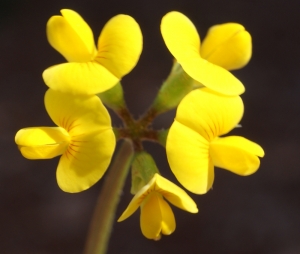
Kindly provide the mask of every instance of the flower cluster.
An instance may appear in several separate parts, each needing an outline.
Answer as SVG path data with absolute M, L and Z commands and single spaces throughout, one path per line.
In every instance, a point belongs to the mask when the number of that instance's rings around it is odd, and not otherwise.
M 109 114 L 99 98 L 95 94 L 102 92 L 116 85 L 122 77 L 128 73 L 136 65 L 142 50 L 142 36 L 139 26 L 132 17 L 125 15 L 118 15 L 109 20 L 103 29 L 99 37 L 97 50 L 94 44 L 93 34 L 87 23 L 75 11 L 64 9 L 61 16 L 52 16 L 47 23 L 47 38 L 52 47 L 62 54 L 68 62 L 50 67 L 43 72 L 43 79 L 49 88 L 45 96 L 45 104 L 47 112 L 53 121 L 58 127 L 46 127 L 26 128 L 19 131 L 16 135 L 15 140 L 23 156 L 29 159 L 46 159 L 61 155 L 57 171 L 57 181 L 61 189 L 67 192 L 78 192 L 88 189 L 102 177 L 110 163 L 115 148 L 116 140 L 112 128 Z
M 197 30 L 191 21 L 183 14 L 175 11 L 166 14 L 161 20 L 161 33 L 167 47 L 176 60 L 169 76 L 164 83 L 153 103 L 145 114 L 137 120 L 133 119 L 126 106 L 120 81 L 124 75 L 128 74 L 138 62 L 142 49 L 142 34 L 138 24 L 132 17 L 123 14 L 115 16 L 106 23 L 95 47 L 93 34 L 87 23 L 74 10 L 61 10 L 62 16 L 52 16 L 47 23 L 47 37 L 51 46 L 64 56 L 67 62 L 49 67 L 42 74 L 44 81 L 49 88 L 45 95 L 45 108 L 57 127 L 33 127 L 21 129 L 16 135 L 15 140 L 22 155 L 29 159 L 48 159 L 61 155 L 56 175 L 59 187 L 66 192 L 78 192 L 88 189 L 98 181 L 106 171 L 111 161 L 117 140 L 124 139 L 130 140 L 135 153 L 131 163 L 132 181 L 131 191 L 134 197 L 118 221 L 122 221 L 129 217 L 140 207 L 141 211 L 140 220 L 141 229 L 144 236 L 150 239 L 160 239 L 161 234 L 170 235 L 176 227 L 174 214 L 168 203 L 191 213 L 198 213 L 197 206 L 184 190 L 168 180 L 161 175 L 151 155 L 144 150 L 142 142 L 146 140 L 157 142 L 166 147 L 167 158 L 171 169 L 178 181 L 188 190 L 196 194 L 204 194 L 211 189 L 214 181 L 214 167 L 223 168 L 239 175 L 245 176 L 253 173 L 259 168 L 260 162 L 259 157 L 264 157 L 264 151 L 258 144 L 239 136 L 222 137 L 240 123 L 244 112 L 244 105 L 240 96 L 245 90 L 244 85 L 229 71 L 244 67 L 251 58 L 252 50 L 251 36 L 241 24 L 229 23 L 213 26 L 201 44 Z M 151 128 L 151 122 L 158 115 L 177 106 L 176 117 L 169 129 L 157 131 Z M 106 107 L 110 107 L 123 121 L 124 125 L 120 128 L 112 127 L 110 116 Z

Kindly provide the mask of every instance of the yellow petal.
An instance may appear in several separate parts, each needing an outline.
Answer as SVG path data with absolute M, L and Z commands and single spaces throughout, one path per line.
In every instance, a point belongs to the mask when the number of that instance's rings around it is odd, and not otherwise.
M 55 124 L 66 129 L 69 133 L 71 137 L 90 134 L 88 133 L 100 132 L 111 128 L 111 121 L 110 116 L 108 112 L 100 100 L 97 96 L 73 96 L 69 94 L 63 93 L 48 89 L 45 95 L 45 106 L 48 113 L 51 118 Z
M 179 62 L 184 59 L 191 57 L 196 57 L 196 56 L 200 57 L 200 39 L 197 31 L 195 27 L 191 21 L 187 17 L 181 13 L 174 11 L 168 13 L 162 18 L 161 25 L 161 32 L 164 40 L 167 47 L 171 53 L 177 60 Z
M 42 75 L 45 83 L 49 87 L 54 90 L 69 93 L 76 94 L 90 95 L 95 94 L 106 91 L 118 83 L 119 79 L 104 67 L 96 62 L 87 62 L 85 63 L 66 63 L 53 66 L 45 70 Z
M 134 213 L 141 204 L 147 197 L 149 193 L 153 192 L 159 192 L 169 201 L 174 205 L 184 210 L 188 211 L 192 213 L 197 213 L 198 211 L 197 207 L 194 201 L 188 196 L 186 192 L 168 180 L 156 173 L 150 181 L 143 187 L 138 191 L 126 209 L 123 213 L 118 220 L 118 222 L 122 221 L 126 219 Z
M 245 176 L 253 173 L 259 168 L 260 162 L 258 156 L 263 158 L 264 154 L 263 149 L 257 144 L 242 137 L 236 136 L 231 136 L 223 138 L 219 138 L 211 142 L 210 148 L 210 152 L 214 165 L 218 167 L 226 169 L 234 173 Z
M 245 90 L 243 84 L 233 75 L 228 71 L 221 67 L 201 58 L 197 56 L 193 57 L 186 58 L 180 61 L 179 62 L 186 73 L 195 80 L 205 86 L 219 93 L 226 95 L 233 96 L 242 94 Z
M 181 209 L 188 211 L 192 213 L 197 213 L 198 211 L 197 206 L 193 200 L 188 195 L 185 191 L 170 181 L 163 177 L 158 174 L 155 174 L 155 179 L 156 177 L 155 184 L 155 191 L 160 192 L 163 196 L 165 198 L 171 203 L 175 206 L 180 208 Z
M 162 199 L 161 195 L 154 191 L 155 192 L 151 192 L 141 207 L 141 211 L 140 222 L 142 232 L 145 237 L 149 239 L 159 239 L 161 233 L 168 235 L 172 233 L 175 230 L 176 226 L 174 215 L 170 207 L 167 202 Z
M 20 151 L 25 158 L 30 159 L 49 159 L 60 155 L 64 153 L 67 148 L 69 144 L 70 140 L 69 134 L 63 128 L 59 127 L 34 127 L 22 129 L 18 131 L 15 137 L 15 141 Z
M 227 133 L 238 124 L 242 117 L 244 109 L 243 102 L 239 96 L 224 96 L 216 93 L 206 88 L 200 88 L 192 91 L 181 101 L 177 109 L 176 118 L 177 121 L 199 133 L 200 135 L 204 137 L 209 141 L 213 140 L 214 138 Z
M 137 63 L 139 58 L 142 51 L 142 34 L 139 26 L 135 20 L 131 17 L 127 15 L 120 14 L 110 19 L 104 27 L 100 35 L 98 43 L 98 54 L 95 60 L 106 68 L 117 77 L 120 79 L 134 68 Z
M 155 183 L 156 181 L 156 177 L 153 177 L 149 182 L 148 184 L 147 184 L 138 191 L 133 198 L 126 209 L 122 214 L 118 220 L 118 222 L 120 222 L 126 219 L 134 213 L 138 208 L 147 196 L 148 194 L 154 190 Z
M 79 14 L 71 10 L 66 9 L 61 10 L 62 16 L 54 16 L 50 18 L 47 24 L 47 37 L 50 44 L 55 49 L 65 57 L 68 61 L 73 62 L 83 62 L 92 60 L 96 53 L 96 50 L 94 42 L 93 34 L 90 28 L 86 22 L 82 18 Z
M 174 232 L 176 228 L 176 224 L 174 215 L 171 208 L 167 202 L 159 195 L 157 195 L 159 204 L 161 211 L 162 219 L 161 226 L 161 230 L 162 234 L 167 235 L 169 235 Z
M 99 180 L 106 170 L 110 162 L 116 143 L 114 134 L 111 127 L 111 121 L 107 111 L 97 96 L 73 96 L 69 94 L 62 93 L 49 89 L 45 96 L 45 103 L 46 109 L 50 117 L 57 125 L 62 127 L 67 130 L 70 136 L 70 144 L 68 148 L 61 158 L 59 164 L 57 171 L 57 180 L 60 187 L 67 192 L 78 192 L 87 189 Z
M 175 120 L 170 129 L 168 134 L 166 146 L 167 158 L 172 171 L 177 179 L 185 188 L 194 193 L 199 194 L 204 194 L 211 188 L 214 178 L 214 172 L 212 163 L 209 154 L 209 142 L 198 133 L 186 126 L 176 121 Z
M 132 215 L 139 207 L 141 203 L 144 200 L 136 197 L 138 196 L 136 194 L 129 204 L 125 210 L 121 215 L 117 221 L 120 222 L 126 219 Z
M 110 128 L 106 130 L 72 137 L 71 142 L 66 152 L 62 156 L 59 162 L 56 174 L 59 187 L 64 191 L 72 193 L 79 192 L 87 189 L 96 183 L 103 175 L 109 166 L 115 147 L 115 137 L 113 132 Z
M 178 12 L 170 12 L 163 17 L 161 24 L 161 33 L 168 49 L 181 65 L 185 72 L 191 77 L 203 85 L 213 90 L 226 95 L 238 95 L 243 93 L 245 89 L 242 83 L 229 72 L 221 67 L 204 60 L 200 55 L 200 39 L 197 30 L 191 21 L 185 16 Z
M 232 70 L 241 68 L 246 65 L 249 61 L 251 57 L 252 51 L 252 47 L 251 36 L 245 29 L 242 25 L 235 23 L 227 23 L 225 24 L 217 25 L 210 28 L 207 35 L 202 43 L 200 53 L 202 57 L 212 63 L 220 66 L 228 70 Z

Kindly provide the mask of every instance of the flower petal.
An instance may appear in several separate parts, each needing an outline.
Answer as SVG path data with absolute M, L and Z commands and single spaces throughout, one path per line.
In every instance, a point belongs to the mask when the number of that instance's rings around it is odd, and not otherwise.
M 194 193 L 199 194 L 204 194 L 211 188 L 214 178 L 214 172 L 212 163 L 209 154 L 209 142 L 198 133 L 186 126 L 180 123 L 175 120 L 170 129 L 168 134 L 166 146 L 167 158 L 172 171 L 178 180 L 185 188 Z
M 197 30 L 191 21 L 184 15 L 178 12 L 170 12 L 163 17 L 161 24 L 161 33 L 168 49 L 181 65 L 185 72 L 191 77 L 203 85 L 213 90 L 226 95 L 238 95 L 243 93 L 245 89 L 242 83 L 229 72 L 226 70 L 201 58 L 200 53 L 200 39 Z
M 109 166 L 115 147 L 115 137 L 112 129 L 107 129 L 107 130 L 90 133 L 77 136 L 73 136 L 70 144 L 66 152 L 62 156 L 59 162 L 56 174 L 59 187 L 64 191 L 72 193 L 79 192 L 87 189 L 96 183 L 103 175 Z
M 85 63 L 67 63 L 56 65 L 46 69 L 42 74 L 44 81 L 48 87 L 55 90 L 68 93 L 76 94 L 90 95 L 95 94 L 106 91 L 118 83 L 120 80 L 104 67 L 96 62 L 87 62 Z
M 176 228 L 176 224 L 174 215 L 172 210 L 170 206 L 161 196 L 157 195 L 158 197 L 158 201 L 159 203 L 162 216 L 161 228 L 162 234 L 167 235 L 169 235 L 174 232 Z
M 206 88 L 200 88 L 192 91 L 181 101 L 177 109 L 176 118 L 177 121 L 197 132 L 209 141 L 213 140 L 214 138 L 227 133 L 237 125 L 241 119 L 243 114 L 244 108 L 242 100 L 239 96 L 225 96 L 216 93 Z
M 90 28 L 86 22 L 82 18 L 79 14 L 71 10 L 66 9 L 61 10 L 62 16 L 55 16 L 51 17 L 47 23 L 47 37 L 50 44 L 55 49 L 65 57 L 68 61 L 73 62 L 83 62 L 92 60 L 96 54 L 96 50 L 94 42 L 93 34 Z
M 18 131 L 15 137 L 15 141 L 20 151 L 25 158 L 30 159 L 49 159 L 60 155 L 64 153 L 68 146 L 70 141 L 69 135 L 63 128 L 59 127 L 34 127 L 30 128 L 25 128 Z
M 111 128 L 111 121 L 110 116 L 106 109 L 100 100 L 97 96 L 73 96 L 70 94 L 63 93 L 48 89 L 45 95 L 45 106 L 48 113 L 51 118 L 55 124 L 66 129 L 69 133 L 71 137 L 78 136 L 83 135 L 81 134 L 88 135 L 89 133 L 100 132 Z
M 141 230 L 144 236 L 149 239 L 160 239 L 161 229 L 162 216 L 159 203 L 159 198 L 157 193 L 156 192 L 152 192 L 147 196 L 147 200 L 144 201 L 142 206 L 141 207 L 140 224 Z
M 124 212 L 122 214 L 118 220 L 118 222 L 120 222 L 126 219 L 134 213 L 138 208 L 150 192 L 154 190 L 155 183 L 156 179 L 154 176 L 149 182 L 149 183 L 142 187 L 135 195 Z
M 57 180 L 60 187 L 67 192 L 78 192 L 87 189 L 99 180 L 106 170 L 110 162 L 116 143 L 114 134 L 112 130 L 110 117 L 106 109 L 97 96 L 74 96 L 49 89 L 46 93 L 45 98 L 45 103 L 46 109 L 50 117 L 57 125 L 62 127 L 67 130 L 70 136 L 70 144 L 68 148 L 61 158 L 57 170 Z
M 197 31 L 194 25 L 186 16 L 179 12 L 173 11 L 168 13 L 162 18 L 161 25 L 161 32 L 166 45 L 169 50 L 174 57 L 180 62 L 184 59 L 191 57 L 196 57 L 196 56 L 200 57 L 200 39 Z
M 134 68 L 138 61 L 142 50 L 142 34 L 139 26 L 135 20 L 131 16 L 121 14 L 114 17 L 107 22 L 102 31 L 99 38 L 98 45 L 98 54 L 95 60 L 106 68 L 117 77 L 120 79 Z
M 165 202 L 159 193 L 155 192 L 151 192 L 141 207 L 141 211 L 140 222 L 142 232 L 145 237 L 149 239 L 159 239 L 161 233 L 168 235 L 174 231 L 176 227 L 175 219 L 172 210 L 166 201 Z
M 217 25 L 210 28 L 207 35 L 202 43 L 200 53 L 202 57 L 212 63 L 220 66 L 228 70 L 232 70 L 241 68 L 246 65 L 249 61 L 251 57 L 252 51 L 252 47 L 251 36 L 245 29 L 242 25 L 235 23 L 227 23 L 225 24 Z
M 203 85 L 219 93 L 226 95 L 233 96 L 242 94 L 245 90 L 243 84 L 233 75 L 228 71 L 217 65 L 213 64 L 208 61 L 201 58 L 202 57 L 192 57 L 184 59 L 179 62 L 184 70 L 189 76 Z
M 260 162 L 258 156 L 263 158 L 264 154 L 263 149 L 257 144 L 242 137 L 236 136 L 230 136 L 223 138 L 219 138 L 211 142 L 210 148 L 210 152 L 214 165 L 218 167 L 226 169 L 236 174 L 244 176 L 249 175 L 255 172 L 259 168 Z
M 155 181 L 156 185 L 155 190 L 161 193 L 163 196 L 165 198 L 171 203 L 175 206 L 180 208 L 181 209 L 188 211 L 192 213 L 197 213 L 198 211 L 196 203 L 191 199 L 185 191 L 170 181 L 163 177 L 158 174 L 154 174 L 156 179 Z
M 141 203 L 141 201 L 144 199 L 140 199 L 135 195 L 134 197 L 129 204 L 125 210 L 121 215 L 117 221 L 120 222 L 126 219 L 132 215 L 139 207 Z

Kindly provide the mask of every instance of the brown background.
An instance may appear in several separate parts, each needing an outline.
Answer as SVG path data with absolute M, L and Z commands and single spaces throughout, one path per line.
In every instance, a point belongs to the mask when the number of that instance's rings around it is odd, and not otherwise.
M 49 46 L 45 34 L 45 25 L 50 16 L 59 14 L 61 8 L 75 9 L 92 27 L 96 40 L 104 23 L 113 16 L 120 13 L 132 15 L 140 25 L 144 35 L 144 49 L 138 65 L 123 81 L 126 99 L 130 108 L 136 117 L 143 113 L 153 99 L 161 83 L 170 70 L 172 59 L 161 37 L 159 27 L 161 17 L 169 11 L 178 10 L 189 16 L 196 26 L 202 38 L 210 26 L 230 21 L 242 23 L 253 36 L 253 58 L 246 68 L 234 73 L 246 85 L 246 93 L 242 95 L 245 105 L 245 114 L 242 123 L 243 127 L 235 132 L 261 144 L 265 148 L 266 155 L 258 172 L 252 176 L 243 178 L 217 168 L 214 189 L 204 196 L 191 195 L 197 203 L 200 213 L 195 215 L 173 208 L 177 222 L 177 229 L 171 236 L 163 237 L 160 242 L 149 241 L 142 236 L 139 226 L 139 212 L 122 223 L 115 223 L 108 253 L 240 253 L 291 254 L 300 253 L 300 123 L 299 119 L 300 107 L 300 5 L 298 1 L 271 0 L 259 1 L 223 0 L 199 1 L 184 0 L 164 1 L 127 1 L 123 0 L 103 1 L 99 0 L 73 1 L 64 0 L 40 1 L 36 0 L 20 1 L 1 0 L 0 5 L 0 173 L 0 253 L 30 253 L 46 254 L 57 253 L 82 253 L 92 211 L 103 180 L 87 191 L 77 194 L 66 194 L 58 188 L 55 177 L 57 159 L 41 161 L 28 161 L 21 156 L 14 143 L 14 134 L 22 127 L 52 125 L 43 105 L 43 97 L 47 88 L 42 81 L 41 74 L 44 69 L 63 60 L 61 56 Z M 153 154 L 162 173 L 176 183 L 167 163 L 164 150 L 156 144 L 147 144 L 146 149 Z M 171 112 L 158 118 L 154 125 L 159 128 L 169 126 L 175 113 Z M 131 199 L 128 180 L 117 214 L 118 217 Z

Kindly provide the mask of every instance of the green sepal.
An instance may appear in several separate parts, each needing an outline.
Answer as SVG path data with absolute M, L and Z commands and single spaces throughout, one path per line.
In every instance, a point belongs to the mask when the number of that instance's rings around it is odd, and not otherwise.
M 169 130 L 170 129 L 162 129 L 164 130 L 159 130 L 157 133 L 158 139 L 158 143 L 164 147 L 166 147 L 166 141 Z
M 172 109 L 178 106 L 183 97 L 193 90 L 195 83 L 193 79 L 185 73 L 181 66 L 178 62 L 174 62 L 171 72 L 166 80 L 161 87 L 156 98 L 155 99 L 151 107 L 156 113 L 156 114 L 160 114 L 167 111 Z
M 144 151 L 142 151 L 136 153 L 134 158 L 132 164 L 131 170 L 132 174 L 131 193 L 134 195 L 152 179 L 155 173 L 159 173 L 159 171 L 154 160 L 153 159 L 151 155 Z
M 102 93 L 97 94 L 97 95 L 106 106 L 114 110 L 114 111 L 118 111 L 121 109 L 125 108 L 125 103 L 123 93 L 123 89 L 121 84 L 120 82 L 115 85 L 115 86 L 108 90 Z

